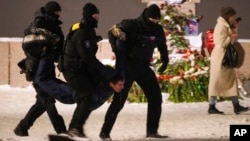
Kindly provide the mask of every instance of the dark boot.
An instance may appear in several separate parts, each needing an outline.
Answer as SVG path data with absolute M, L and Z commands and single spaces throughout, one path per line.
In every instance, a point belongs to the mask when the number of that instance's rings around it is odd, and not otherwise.
M 70 128 L 68 132 L 68 134 L 72 137 L 77 137 L 86 138 L 86 136 L 83 131 L 84 130 L 80 130 L 75 128 Z
M 148 134 L 146 135 L 146 139 L 150 139 L 148 140 L 152 139 L 153 140 L 156 139 L 160 139 L 158 140 L 163 139 L 169 138 L 168 137 L 168 136 L 157 134 L 159 133 L 154 133 L 156 134 Z
M 234 112 L 236 115 L 241 113 L 244 112 L 248 111 L 249 109 L 249 107 L 245 107 L 241 106 L 238 102 L 237 104 L 233 104 L 234 108 Z
M 29 136 L 28 131 L 28 130 L 23 127 L 22 127 L 19 123 L 15 129 L 14 128 L 14 133 L 18 136 Z
M 71 121 L 69 127 L 68 134 L 73 137 L 87 138 L 86 137 L 86 135 L 85 135 L 83 127 L 85 123 L 91 112 L 91 110 L 89 110 L 89 106 L 87 102 L 85 100 L 84 102 L 85 98 L 83 101 L 78 102 L 75 110 Z
M 104 134 L 106 133 L 102 132 L 99 134 L 99 136 L 102 140 L 103 141 L 112 141 L 112 140 L 109 134 Z
M 209 105 L 208 113 L 211 114 L 222 114 L 223 116 L 224 112 L 218 110 L 215 106 L 216 105 Z
M 104 141 L 110 141 L 112 140 L 110 136 L 110 133 L 112 129 L 117 117 L 117 113 L 114 113 L 112 109 L 112 108 L 109 107 L 109 108 L 105 116 L 105 118 L 104 123 L 101 129 L 101 131 L 99 135 L 100 138 Z

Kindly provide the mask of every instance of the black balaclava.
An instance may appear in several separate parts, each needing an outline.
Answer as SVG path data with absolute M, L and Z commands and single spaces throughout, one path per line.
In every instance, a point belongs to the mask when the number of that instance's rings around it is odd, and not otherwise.
M 83 12 L 82 14 L 83 18 L 82 18 L 85 23 L 89 25 L 87 26 L 90 26 L 96 28 L 98 25 L 97 26 L 98 22 L 98 21 L 91 16 L 94 14 L 99 14 L 99 11 L 95 5 L 91 3 L 87 3 L 83 8 Z
M 61 6 L 59 5 L 60 4 L 55 1 L 48 1 L 50 2 L 46 3 L 45 8 L 45 12 L 46 14 L 51 16 L 57 19 L 59 18 L 59 15 L 58 15 L 53 12 L 60 11 L 61 11 Z
M 160 20 L 161 16 L 160 8 L 155 4 L 150 5 L 149 7 L 145 8 L 144 13 L 145 21 L 146 19 L 147 23 L 151 24 L 149 25 L 154 25 L 154 23 L 150 21 L 149 22 L 149 18 L 158 19 Z

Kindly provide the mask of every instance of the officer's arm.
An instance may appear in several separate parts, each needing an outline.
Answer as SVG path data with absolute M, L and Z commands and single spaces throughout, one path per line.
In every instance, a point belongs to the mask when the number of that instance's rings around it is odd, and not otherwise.
M 125 19 L 123 20 L 119 23 L 115 25 L 112 26 L 110 30 L 110 31 L 114 37 L 116 37 L 121 40 L 126 40 L 126 34 L 131 28 L 131 27 L 135 25 L 134 22 L 134 20 L 132 19 Z
M 160 56 L 162 64 L 158 71 L 158 72 L 163 73 L 165 70 L 169 62 L 168 52 L 168 48 L 166 44 L 166 39 L 164 33 L 164 31 L 163 30 L 159 30 L 160 33 L 159 34 L 160 36 L 159 37 L 158 46 L 157 46 L 160 53 Z
M 125 45 L 126 43 L 126 36 L 125 36 L 127 32 L 130 28 L 130 25 L 132 25 L 132 20 L 123 20 L 123 21 L 118 24 L 117 24 L 113 26 L 112 27 L 109 32 L 109 41 L 111 45 L 112 49 L 115 54 L 116 58 L 116 62 L 115 67 L 119 74 L 120 73 L 123 77 L 125 74 L 124 75 L 125 70 L 125 66 L 126 57 L 125 53 L 128 48 L 129 47 Z
M 113 52 L 116 52 L 117 51 L 116 42 L 116 41 L 118 38 L 113 35 L 112 30 L 111 28 L 108 32 L 109 44 L 110 42 L 111 47 Z
M 90 39 L 80 39 L 87 36 L 78 36 L 79 39 L 77 40 L 76 44 L 77 50 L 80 56 L 81 60 L 82 61 L 92 68 L 93 68 L 99 71 L 101 75 L 105 80 L 105 81 L 109 81 L 114 75 L 115 74 L 115 70 L 108 67 L 103 64 L 96 58 L 95 51 L 94 51 L 92 46 L 94 46 L 93 43 L 95 42 L 88 40 Z
M 94 52 L 92 45 L 93 46 L 90 40 L 86 39 L 87 40 L 78 39 L 76 42 L 76 44 L 77 50 L 79 54 L 80 60 L 96 69 L 101 69 L 105 66 L 96 58 L 95 54 L 95 50 Z
M 120 39 L 121 40 L 125 40 L 126 39 L 126 35 L 124 31 L 122 31 L 121 27 L 120 27 L 117 25 L 113 25 L 110 30 L 110 35 L 112 32 L 112 36 L 113 36 Z
M 158 44 L 158 49 L 160 53 L 161 57 L 161 61 L 164 62 L 168 63 L 169 61 L 168 52 L 168 48 L 166 44 L 166 38 L 164 34 L 164 31 L 162 30 L 160 30 L 160 36 Z

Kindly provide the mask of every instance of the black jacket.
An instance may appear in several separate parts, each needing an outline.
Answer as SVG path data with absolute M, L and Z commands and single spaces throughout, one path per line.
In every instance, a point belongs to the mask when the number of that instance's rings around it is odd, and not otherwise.
M 33 34 L 39 34 L 41 33 L 37 30 L 38 28 L 45 29 L 58 36 L 59 37 L 59 41 L 56 42 L 56 44 L 46 44 L 46 48 L 48 53 L 51 53 L 54 57 L 54 58 L 57 63 L 59 55 L 63 52 L 62 51 L 64 43 L 64 35 L 60 26 L 62 23 L 61 21 L 54 17 L 45 13 L 44 8 L 45 7 L 42 7 L 35 12 L 34 20 L 24 31 L 24 35 Z M 37 46 L 39 46 L 38 44 Z M 43 46 L 42 44 L 41 46 Z
M 26 58 L 22 60 L 18 63 L 18 65 L 26 75 L 26 79 L 29 81 L 33 81 L 41 56 L 44 55 L 48 56 L 53 57 L 53 59 L 56 63 L 58 60 L 59 56 L 62 52 L 64 41 L 64 36 L 60 26 L 63 23 L 57 18 L 46 14 L 44 10 L 44 6 L 43 8 L 38 9 L 35 13 L 34 21 L 24 30 L 24 38 L 22 46 L 24 52 L 26 56 Z M 44 37 L 43 40 L 39 40 L 41 39 L 36 37 Z M 46 47 L 46 52 L 44 52 L 44 47 Z
M 94 27 L 88 26 L 88 24 L 81 22 L 82 23 L 77 23 L 72 26 L 66 40 L 66 45 L 64 50 L 64 54 L 63 67 L 66 71 L 78 72 L 76 71 L 83 70 L 88 74 L 85 75 L 90 75 L 95 78 L 102 77 L 98 79 L 104 79 L 105 81 L 109 81 L 115 74 L 115 70 L 102 64 L 96 57 L 96 53 L 98 49 L 97 43 L 99 40 L 99 36 L 97 36 Z
M 169 59 L 168 57 L 168 53 L 166 44 L 166 40 L 164 32 L 162 26 L 158 24 L 152 24 L 148 22 L 145 18 L 144 13 L 144 11 L 141 16 L 140 16 L 136 19 L 128 19 L 122 20 L 119 24 L 115 25 L 120 28 L 126 35 L 126 39 L 124 42 L 124 46 L 123 50 L 125 53 L 125 57 L 127 62 L 132 62 L 141 65 L 145 64 L 149 65 L 150 61 L 151 61 L 155 46 L 156 47 L 157 47 L 160 53 L 161 57 L 161 61 L 164 62 L 168 63 Z M 114 37 L 110 32 L 112 31 L 109 31 L 109 40 L 113 49 L 117 56 L 119 49 L 117 51 L 117 44 L 116 37 Z

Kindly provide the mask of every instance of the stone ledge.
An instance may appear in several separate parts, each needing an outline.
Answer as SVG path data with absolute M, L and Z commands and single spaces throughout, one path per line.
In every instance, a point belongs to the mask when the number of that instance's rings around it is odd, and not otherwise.
M 161 3 L 164 1 L 162 0 L 141 0 L 142 3 L 150 3 L 148 2 L 153 3 L 155 2 L 156 3 Z M 184 3 L 200 3 L 201 0 L 188 0 Z

